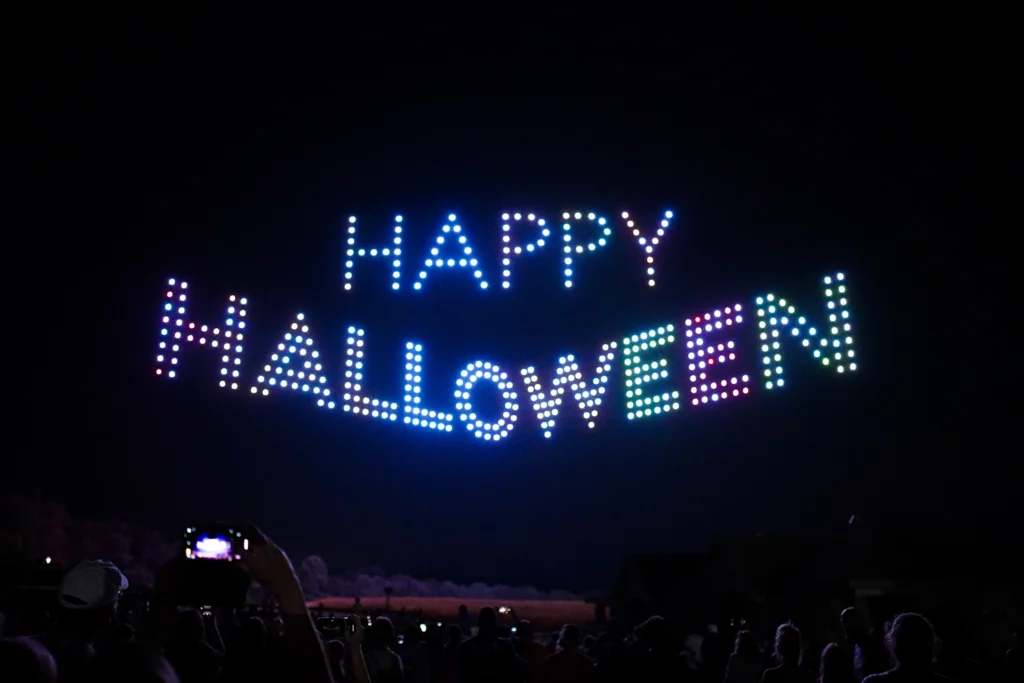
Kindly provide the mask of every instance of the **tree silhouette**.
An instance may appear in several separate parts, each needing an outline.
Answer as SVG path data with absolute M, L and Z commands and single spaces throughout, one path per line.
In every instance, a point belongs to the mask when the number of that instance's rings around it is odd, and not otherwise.
M 297 572 L 300 584 L 307 599 L 314 599 L 324 596 L 329 580 L 329 574 L 326 562 L 319 555 L 312 555 L 304 559 L 299 565 Z
M 384 588 L 385 598 L 385 611 L 390 613 L 390 601 L 391 597 L 394 592 L 394 588 L 389 585 Z

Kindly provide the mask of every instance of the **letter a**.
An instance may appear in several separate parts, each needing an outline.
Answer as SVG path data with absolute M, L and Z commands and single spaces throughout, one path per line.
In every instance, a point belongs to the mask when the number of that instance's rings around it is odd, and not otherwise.
M 455 224 L 456 218 L 455 214 L 449 214 L 448 219 L 449 223 L 443 225 L 441 233 L 435 239 L 436 245 L 431 248 L 428 256 L 424 262 L 424 269 L 419 273 L 418 278 L 413 284 L 414 290 L 422 290 L 430 269 L 458 268 L 463 269 L 471 269 L 474 278 L 479 281 L 480 289 L 488 289 L 488 284 L 478 266 L 478 261 L 473 255 L 473 250 L 468 244 L 468 240 L 460 225 Z M 446 245 L 453 245 L 454 249 L 451 253 L 442 254 L 442 248 Z
M 251 386 L 251 393 L 268 396 L 271 388 L 289 389 L 317 396 L 317 405 L 333 409 L 336 405 L 331 396 L 331 392 L 319 358 L 320 355 L 309 332 L 309 327 L 304 321 L 304 315 L 300 312 L 270 357 L 270 362 L 264 366 L 263 371 L 257 378 L 257 382 L 261 387 Z

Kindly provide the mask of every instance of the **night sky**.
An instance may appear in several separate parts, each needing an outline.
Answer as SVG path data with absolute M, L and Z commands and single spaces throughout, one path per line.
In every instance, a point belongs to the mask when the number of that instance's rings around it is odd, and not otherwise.
M 841 534 L 850 515 L 912 531 L 972 533 L 1008 510 L 988 477 L 1002 462 L 965 442 L 956 401 L 962 389 L 947 382 L 951 329 L 936 322 L 937 307 L 954 306 L 945 239 L 970 215 L 983 224 L 998 184 L 984 138 L 999 108 L 956 47 L 928 26 L 879 32 L 869 21 L 752 18 L 679 34 L 662 54 L 643 54 L 612 38 L 546 51 L 524 45 L 492 58 L 385 45 L 340 45 L 353 28 L 318 22 L 285 34 L 274 22 L 164 17 L 149 22 L 66 16 L 41 35 L 13 85 L 16 223 L 29 238 L 34 272 L 7 293 L 32 303 L 36 330 L 16 352 L 33 377 L 8 389 L 32 394 L 30 443 L 15 450 L 3 489 L 34 491 L 68 503 L 76 516 L 123 518 L 171 532 L 192 521 L 252 519 L 297 557 L 316 552 L 337 569 L 374 565 L 419 576 L 583 589 L 608 585 L 625 553 L 697 551 L 724 533 Z M 839 270 L 847 274 L 859 371 L 845 377 L 823 369 L 795 345 L 785 355 L 790 385 L 772 394 L 762 389 L 753 314 L 737 336 L 743 369 L 754 376 L 752 396 L 632 424 L 624 418 L 622 365 L 616 365 L 598 428 L 588 431 L 568 406 L 551 440 L 544 440 L 521 385 L 519 423 L 509 440 L 496 444 L 476 440 L 458 424 L 453 434 L 439 434 L 319 409 L 307 395 L 250 396 L 246 390 L 295 313 L 305 313 L 333 384 L 341 388 L 346 326 L 367 328 L 367 388 L 398 400 L 405 341 L 425 345 L 425 402 L 451 411 L 456 371 L 469 360 L 494 359 L 516 375 L 528 363 L 550 376 L 558 356 L 573 352 L 590 366 L 603 342 L 738 302 L 772 290 L 787 297 L 815 322 L 824 314 L 820 277 Z M 228 293 L 248 296 L 250 325 L 241 392 L 217 388 L 215 355 L 186 351 L 176 382 L 154 376 L 162 296 L 170 276 L 188 280 L 196 319 L 214 322 Z M 572 291 L 564 289 L 552 250 L 514 271 L 511 291 L 500 291 L 500 213 L 515 210 L 543 214 L 557 229 L 561 210 L 598 211 L 617 228 L 608 248 L 579 262 Z M 386 237 L 396 212 L 406 217 L 404 288 L 391 293 L 384 268 L 359 264 L 355 291 L 342 291 L 345 219 L 358 215 L 362 236 Z M 457 213 L 492 287 L 483 293 L 465 272 L 433 273 L 422 293 L 408 287 L 447 213 Z M 658 254 L 658 286 L 646 287 L 641 254 L 617 217 L 625 209 L 647 224 L 669 208 L 677 215 Z M 672 383 L 688 390 L 679 343 Z M 496 410 L 481 390 L 481 412 Z

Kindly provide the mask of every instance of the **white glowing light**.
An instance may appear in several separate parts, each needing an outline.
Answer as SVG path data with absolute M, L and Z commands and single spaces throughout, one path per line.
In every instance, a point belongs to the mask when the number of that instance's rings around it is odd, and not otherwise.
M 244 337 L 247 298 L 229 295 L 223 322 L 219 325 L 206 325 L 187 319 L 187 283 L 171 277 L 167 283 L 161 317 L 160 337 L 156 358 L 156 375 L 174 379 L 177 375 L 183 346 L 193 344 L 214 349 L 220 354 L 219 387 L 238 390 Z
M 473 276 L 478 282 L 480 288 L 486 290 L 489 286 L 468 242 L 468 237 L 464 234 L 461 225 L 455 224 L 456 218 L 455 214 L 449 214 L 448 219 L 449 223 L 444 224 L 423 264 L 423 268 L 418 275 L 418 280 L 413 283 L 413 288 L 418 291 L 422 290 L 424 283 L 428 277 L 431 270 L 456 268 L 470 270 Z
M 733 331 L 744 322 L 743 309 L 740 303 L 685 320 L 685 329 L 690 389 L 690 402 L 695 406 L 716 402 L 749 394 L 749 375 L 720 377 L 712 372 L 716 367 L 736 361 L 736 344 L 732 339 L 715 344 L 713 338 L 718 333 Z
M 603 345 L 593 376 L 588 379 L 584 377 L 576 358 L 572 355 L 560 357 L 550 391 L 545 391 L 538 377 L 536 368 L 530 366 L 521 370 L 521 375 L 534 411 L 538 419 L 545 438 L 551 438 L 562 404 L 567 384 L 572 393 L 572 399 L 580 410 L 588 428 L 594 428 L 602 402 L 617 347 L 616 341 Z
M 346 330 L 345 371 L 342 398 L 342 410 L 353 414 L 388 421 L 396 421 L 399 414 L 399 406 L 396 402 L 375 398 L 367 395 L 363 387 L 366 331 L 361 327 L 351 326 Z
M 538 217 L 532 213 L 524 214 L 516 212 L 512 214 L 506 213 L 502 214 L 502 288 L 509 289 L 511 285 L 511 266 L 512 258 L 538 251 L 544 247 L 551 231 L 546 227 L 546 220 Z M 539 229 L 539 235 L 535 240 L 522 243 L 518 241 L 512 233 L 513 227 L 525 220 L 528 223 L 535 224 Z
M 756 297 L 759 334 L 761 344 L 763 372 L 766 389 L 784 387 L 782 343 L 783 338 L 801 338 L 801 345 L 812 350 L 812 355 L 824 366 L 833 368 L 840 374 L 857 369 L 848 304 L 848 294 L 845 275 L 838 273 L 823 279 L 827 316 L 827 323 L 818 328 L 808 325 L 807 319 L 797 313 L 797 309 L 784 299 L 772 294 Z
M 518 418 L 519 405 L 513 382 L 496 362 L 478 361 L 467 365 L 456 381 L 454 412 L 424 406 L 425 356 L 423 344 L 409 340 L 404 347 L 404 387 L 399 401 L 376 399 L 364 389 L 366 334 L 362 327 L 349 326 L 345 338 L 345 374 L 341 404 L 344 412 L 387 421 L 451 434 L 456 414 L 476 438 L 497 443 L 511 435 Z M 596 427 L 614 360 L 621 354 L 625 385 L 625 417 L 634 421 L 680 410 L 680 391 L 649 386 L 669 379 L 671 350 L 680 332 L 670 323 L 632 335 L 604 345 L 588 377 L 574 354 L 559 358 L 547 389 L 534 366 L 525 366 L 519 373 L 544 437 L 551 438 L 561 412 L 574 402 L 589 429 Z M 755 299 L 766 389 L 785 386 L 782 351 L 783 337 L 796 337 L 823 365 L 843 374 L 856 370 L 846 277 L 840 273 L 823 278 L 827 322 L 816 329 L 785 300 L 770 293 Z M 216 349 L 220 357 L 220 387 L 238 388 L 246 314 L 247 299 L 229 295 L 223 323 L 214 327 L 188 319 L 188 284 L 171 278 L 163 295 L 156 375 L 175 379 L 183 348 L 187 344 Z M 750 375 L 732 373 L 721 366 L 737 361 L 737 334 L 748 313 L 740 303 L 684 319 L 689 401 L 694 407 L 751 394 Z M 265 396 L 281 389 L 313 394 L 319 406 L 334 409 L 336 400 L 324 370 L 324 363 L 303 313 L 295 317 L 255 379 L 251 392 Z M 500 416 L 482 416 L 474 409 L 473 392 L 483 379 L 502 395 Z M 597 220 L 595 215 L 578 213 L 566 220 Z M 506 214 L 509 221 L 524 220 L 523 214 Z
M 323 367 L 319 352 L 311 335 L 303 313 L 299 313 L 284 334 L 282 339 L 271 353 L 269 361 L 257 377 L 257 385 L 251 386 L 250 393 L 268 396 L 274 388 L 288 389 L 312 394 L 317 397 L 316 405 L 332 409 L 336 407 Z
M 679 401 L 680 392 L 675 390 L 651 393 L 645 386 L 669 378 L 668 359 L 657 354 L 676 342 L 674 325 L 668 324 L 623 338 L 622 344 L 623 363 L 625 368 L 625 388 L 627 419 L 631 420 L 651 417 L 679 410 L 680 406 Z
M 400 289 L 401 268 L 402 262 L 402 215 L 397 215 L 394 219 L 393 237 L 390 244 L 374 246 L 365 246 L 358 243 L 357 220 L 355 216 L 349 217 L 348 222 L 344 268 L 343 273 L 344 287 L 345 291 L 352 291 L 355 280 L 355 264 L 357 259 L 369 258 L 374 259 L 379 258 L 390 262 L 391 270 L 391 289 L 396 290 Z
M 652 231 L 642 231 L 635 221 L 630 216 L 628 212 L 624 212 L 620 215 L 626 222 L 626 226 L 643 251 L 645 264 L 647 283 L 649 287 L 654 287 L 656 283 L 655 258 L 655 252 L 670 225 L 674 215 L 672 211 L 666 211 L 656 228 Z
M 477 361 L 467 365 L 456 381 L 456 389 L 454 393 L 456 400 L 455 407 L 460 419 L 466 423 L 466 428 L 477 438 L 492 441 L 498 441 L 509 436 L 518 418 L 518 409 L 517 396 L 513 384 L 497 364 L 485 361 Z M 472 391 L 479 380 L 486 380 L 492 383 L 501 394 L 503 401 L 503 412 L 497 420 L 488 421 L 480 417 L 474 412 L 471 400 Z
M 226 559 L 231 557 L 231 546 L 227 540 L 217 537 L 204 537 L 196 541 L 194 557 L 202 559 Z
M 598 216 L 592 212 L 586 214 L 585 218 L 582 212 L 569 213 L 563 211 L 562 218 L 564 222 L 562 226 L 563 253 L 562 270 L 565 288 L 573 287 L 574 266 L 574 256 L 578 257 L 587 252 L 592 252 L 607 245 L 608 239 L 612 233 L 611 227 L 607 225 L 606 219 Z M 573 221 L 581 224 L 584 220 L 588 223 L 596 223 L 598 227 L 598 236 L 596 240 L 588 242 L 577 238 L 574 234 Z
M 404 422 L 409 425 L 449 432 L 452 431 L 453 415 L 445 412 L 427 408 L 421 405 L 421 401 L 423 369 L 423 345 L 413 342 L 407 342 L 405 358 L 404 411 Z

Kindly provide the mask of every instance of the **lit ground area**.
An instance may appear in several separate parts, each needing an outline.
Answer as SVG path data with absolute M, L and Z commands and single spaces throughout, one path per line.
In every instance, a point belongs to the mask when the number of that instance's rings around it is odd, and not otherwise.
M 474 620 L 477 613 L 483 606 L 510 607 L 517 619 L 528 619 L 540 628 L 554 628 L 566 623 L 582 624 L 594 620 L 594 606 L 581 601 L 555 600 L 510 600 L 499 603 L 489 600 L 452 598 L 406 597 L 393 596 L 389 606 L 394 613 L 404 609 L 408 612 L 422 611 L 424 618 L 451 621 L 457 617 L 459 605 L 465 604 Z M 355 598 L 343 597 L 332 597 L 310 602 L 310 606 L 315 607 L 321 604 L 327 609 L 342 611 L 351 611 Z M 385 597 L 361 598 L 362 608 L 371 610 L 384 609 Z M 500 620 L 510 626 L 513 622 L 512 617 L 504 616 Z

